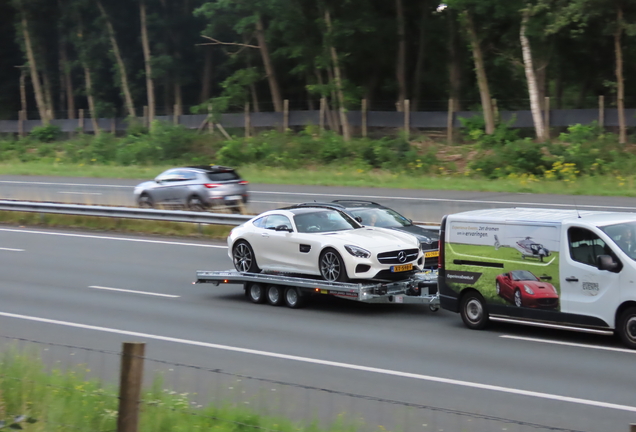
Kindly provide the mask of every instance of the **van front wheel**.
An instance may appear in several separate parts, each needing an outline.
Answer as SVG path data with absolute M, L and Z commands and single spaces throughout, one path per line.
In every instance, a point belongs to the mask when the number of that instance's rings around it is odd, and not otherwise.
M 484 298 L 476 291 L 473 291 L 466 294 L 462 299 L 460 311 L 461 316 L 464 323 L 468 328 L 479 330 L 485 328 L 489 321 L 488 312 Z
M 624 311 L 621 315 L 619 320 L 618 333 L 621 339 L 626 346 L 632 349 L 636 349 L 636 307 L 630 307 Z

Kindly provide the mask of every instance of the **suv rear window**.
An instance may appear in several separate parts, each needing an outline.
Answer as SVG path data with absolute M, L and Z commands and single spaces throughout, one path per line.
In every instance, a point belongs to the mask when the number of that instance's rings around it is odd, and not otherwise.
M 240 179 L 239 174 L 234 171 L 224 171 L 222 172 L 208 172 L 207 175 L 210 180 L 215 182 L 222 181 L 227 181 L 236 180 Z

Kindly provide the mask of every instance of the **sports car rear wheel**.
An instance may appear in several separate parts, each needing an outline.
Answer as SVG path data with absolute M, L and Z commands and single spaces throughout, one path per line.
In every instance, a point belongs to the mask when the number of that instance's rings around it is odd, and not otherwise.
M 245 241 L 241 240 L 236 243 L 233 248 L 233 262 L 235 267 L 237 271 L 242 272 L 258 273 L 261 271 L 258 266 L 256 262 L 255 256 L 250 244 Z
M 343 260 L 339 254 L 334 249 L 327 249 L 320 255 L 319 265 L 321 276 L 327 281 L 334 282 L 338 281 L 340 282 L 348 280 Z

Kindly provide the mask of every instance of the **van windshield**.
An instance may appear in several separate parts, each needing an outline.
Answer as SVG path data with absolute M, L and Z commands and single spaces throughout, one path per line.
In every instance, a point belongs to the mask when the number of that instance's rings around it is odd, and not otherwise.
M 618 224 L 599 227 L 603 232 L 605 232 L 620 249 L 633 260 L 636 260 L 636 222 L 627 222 Z

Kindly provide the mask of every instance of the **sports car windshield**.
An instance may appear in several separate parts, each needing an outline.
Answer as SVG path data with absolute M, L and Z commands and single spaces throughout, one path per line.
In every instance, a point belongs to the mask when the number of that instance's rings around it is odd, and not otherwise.
M 303 233 L 317 233 L 348 230 L 359 228 L 355 221 L 346 215 L 334 210 L 329 210 L 327 211 L 319 211 L 315 212 L 298 214 L 294 216 L 294 219 L 298 232 Z
M 359 209 L 351 210 L 351 214 L 355 217 L 360 217 L 363 225 L 371 226 L 375 226 L 387 228 L 403 227 L 412 225 L 410 220 L 391 209 L 385 208 L 366 208 L 364 209 Z
M 511 272 L 513 280 L 518 281 L 539 281 L 539 279 L 531 273 L 529 271 L 521 270 L 517 270 L 519 271 L 515 271 Z

